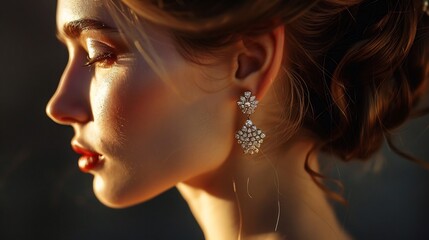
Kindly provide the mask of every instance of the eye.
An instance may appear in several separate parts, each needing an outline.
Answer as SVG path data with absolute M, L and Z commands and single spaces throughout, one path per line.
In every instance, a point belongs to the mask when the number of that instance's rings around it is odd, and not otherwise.
M 100 41 L 95 40 L 89 37 L 86 41 L 86 49 L 88 53 L 87 57 L 88 61 L 83 65 L 88 66 L 93 66 L 105 68 L 109 67 L 113 65 L 117 59 L 117 56 L 115 51 L 114 48 Z
M 104 67 L 108 67 L 115 63 L 115 62 L 117 59 L 116 55 L 112 52 L 104 52 L 99 54 L 98 54 L 93 57 L 92 58 L 88 56 L 88 61 L 83 65 L 86 66 L 94 66 L 95 63 L 97 65 L 95 66 Z

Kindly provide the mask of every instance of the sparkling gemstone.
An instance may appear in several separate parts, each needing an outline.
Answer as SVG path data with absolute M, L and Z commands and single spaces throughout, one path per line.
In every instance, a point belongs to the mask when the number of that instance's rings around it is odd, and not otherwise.
M 259 148 L 261 147 L 261 144 L 265 135 L 262 131 L 255 126 L 252 121 L 248 119 L 245 123 L 241 130 L 237 131 L 236 135 L 237 140 L 238 144 L 240 144 L 243 149 L 244 153 L 250 154 L 254 154 L 259 152 Z
M 248 114 L 248 115 L 252 114 L 255 110 L 257 106 L 258 102 L 256 99 L 256 97 L 251 95 L 251 92 L 248 91 L 244 93 L 244 96 L 240 96 L 240 101 L 237 101 L 237 103 L 240 108 L 244 114 Z

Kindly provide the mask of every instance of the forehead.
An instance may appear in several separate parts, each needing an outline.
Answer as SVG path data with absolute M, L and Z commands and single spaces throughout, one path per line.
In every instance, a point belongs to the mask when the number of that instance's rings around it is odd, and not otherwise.
M 115 26 L 114 22 L 109 13 L 105 5 L 105 0 L 58 0 L 57 5 L 57 14 L 56 18 L 57 24 L 57 28 L 61 31 L 63 27 L 66 23 L 81 19 L 93 19 L 101 21 L 105 23 L 110 26 Z

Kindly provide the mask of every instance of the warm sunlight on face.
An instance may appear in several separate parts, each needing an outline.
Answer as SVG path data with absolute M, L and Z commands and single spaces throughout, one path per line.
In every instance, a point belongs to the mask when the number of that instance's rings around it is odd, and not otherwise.
M 71 143 L 75 150 L 82 155 L 79 164 L 82 169 L 94 175 L 94 190 L 97 196 L 104 204 L 114 207 L 124 207 L 149 199 L 183 181 L 205 173 L 221 165 L 228 156 L 232 148 L 236 112 L 233 94 L 226 89 L 212 93 L 207 93 L 202 86 L 195 83 L 208 78 L 201 66 L 186 61 L 176 51 L 170 38 L 153 27 L 145 30 L 152 40 L 152 44 L 167 71 L 166 81 L 160 78 L 141 55 L 123 41 L 114 21 L 100 1 L 70 0 L 58 0 L 57 25 L 59 36 L 68 48 L 69 60 L 61 79 L 57 90 L 47 106 L 48 115 L 58 123 L 72 126 L 76 133 Z M 211 81 L 226 81 L 229 79 L 217 79 Z M 225 72 L 218 75 L 225 76 Z

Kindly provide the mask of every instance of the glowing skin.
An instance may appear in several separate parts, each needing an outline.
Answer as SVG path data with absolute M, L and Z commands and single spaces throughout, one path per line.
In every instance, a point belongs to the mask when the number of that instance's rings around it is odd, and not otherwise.
M 58 5 L 57 24 L 60 37 L 64 39 L 70 56 L 59 85 L 47 108 L 48 115 L 58 123 L 70 125 L 75 129 L 74 143 L 103 155 L 104 160 L 103 167 L 90 171 L 94 176 L 94 190 L 98 198 L 107 205 L 114 207 L 121 207 L 135 204 L 153 197 L 178 183 L 218 167 L 227 157 L 233 146 L 233 140 L 235 109 L 233 95 L 227 91 L 208 94 L 195 83 L 195 80 L 207 79 L 199 67 L 186 61 L 179 55 L 167 36 L 147 28 L 148 35 L 153 38 L 152 44 L 168 70 L 166 78 L 172 81 L 163 81 L 136 51 L 127 49 L 106 9 L 96 1 L 70 0 L 59 0 Z M 82 19 L 97 19 L 114 29 L 103 29 L 85 30 L 76 38 L 71 38 L 63 32 L 63 25 Z M 114 53 L 113 59 L 103 59 L 88 67 L 84 66 L 87 61 L 87 57 L 92 58 L 110 51 Z
M 250 158 L 244 156 L 234 137 L 236 129 L 241 128 L 245 118 L 236 105 L 237 98 L 248 89 L 261 101 L 257 111 L 252 116 L 253 122 L 267 133 L 267 141 L 263 144 L 269 144 L 270 126 L 278 123 L 279 109 L 286 109 L 276 100 L 282 97 L 271 87 L 281 68 L 284 49 L 284 27 L 280 26 L 268 33 L 244 38 L 221 53 L 218 59 L 199 59 L 213 64 L 197 65 L 185 60 L 176 50 L 170 37 L 152 25 L 145 26 L 144 32 L 150 37 L 153 49 L 161 60 L 165 75 L 161 78 L 146 59 L 134 48 L 127 46 L 121 37 L 114 22 L 101 1 L 73 0 L 58 0 L 57 25 L 59 36 L 69 49 L 69 60 L 62 76 L 57 90 L 47 106 L 47 113 L 55 122 L 72 126 L 75 132 L 71 145 L 84 155 L 78 163 L 94 175 L 94 192 L 100 201 L 111 207 L 125 207 L 145 201 L 176 185 L 192 210 L 207 239 L 282 239 L 286 236 L 291 239 L 349 239 L 336 220 L 333 212 L 322 192 L 312 181 L 303 168 L 305 158 L 315 141 L 310 137 L 297 135 L 281 148 Z M 152 49 L 146 42 L 141 42 L 141 49 Z M 310 160 L 318 160 L 312 155 Z M 317 163 L 312 167 L 317 171 Z M 246 188 L 249 178 L 251 183 Z

